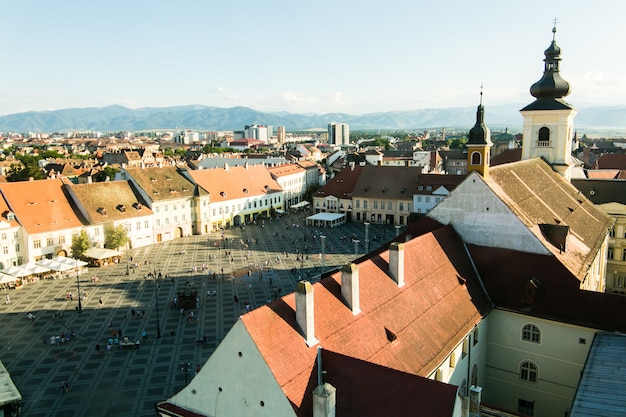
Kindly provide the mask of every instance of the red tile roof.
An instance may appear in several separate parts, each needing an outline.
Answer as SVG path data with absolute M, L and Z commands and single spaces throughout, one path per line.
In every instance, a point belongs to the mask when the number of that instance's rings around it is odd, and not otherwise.
M 211 195 L 211 202 L 218 202 L 236 199 L 264 195 L 273 192 L 282 191 L 282 187 L 274 180 L 267 169 L 264 165 L 254 165 L 246 167 L 244 166 L 230 167 L 228 169 L 218 168 L 189 171 L 189 174 L 194 181 Z
M 6 200 L 10 208 L 15 214 L 17 219 L 29 234 L 41 233 L 81 227 L 82 223 L 71 206 L 62 189 L 63 183 L 62 179 L 48 179 L 46 180 L 31 181 L 0 183 L 0 191 Z
M 388 251 L 359 263 L 360 297 L 361 314 L 354 316 L 341 297 L 340 272 L 336 272 L 314 285 L 315 336 L 323 348 L 334 352 L 413 375 L 428 376 L 462 340 L 490 309 L 490 304 L 477 279 L 462 242 L 451 226 L 447 226 L 404 243 L 405 271 L 405 285 L 400 289 L 388 274 Z M 308 347 L 296 323 L 295 310 L 295 294 L 291 294 L 242 316 L 242 321 L 279 384 L 299 415 L 306 415 L 300 411 L 308 388 L 316 354 L 316 346 Z M 392 342 L 388 340 L 387 329 L 398 337 Z M 361 395 L 376 395 L 372 390 Z
M 356 165 L 354 166 L 347 166 L 335 175 L 332 179 L 328 180 L 326 184 L 316 192 L 314 193 L 314 197 L 323 198 L 329 196 L 333 196 L 339 198 L 350 198 L 359 177 L 363 169 L 363 166 Z
M 496 307 L 516 311 L 523 314 L 608 331 L 626 332 L 626 315 L 617 313 L 626 311 L 626 296 L 581 290 L 577 278 L 553 256 L 533 254 L 504 249 L 467 245 L 470 253 L 487 291 Z M 521 303 L 524 293 L 524 285 L 532 278 L 537 278 L 539 284 L 533 302 L 525 305 Z

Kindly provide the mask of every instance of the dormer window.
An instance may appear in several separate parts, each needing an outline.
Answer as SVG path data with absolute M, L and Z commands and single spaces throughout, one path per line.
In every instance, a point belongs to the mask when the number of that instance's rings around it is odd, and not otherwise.
M 150 178 L 151 183 L 152 182 L 156 182 L 158 180 L 155 178 Z
M 243 193 L 248 194 L 249 192 L 247 188 L 244 188 L 243 191 Z
M 103 207 L 98 207 L 96 211 L 98 211 L 96 212 L 102 215 L 107 215 L 107 210 Z
M 173 179 L 171 178 L 166 176 L 165 178 L 167 181 L 171 181 Z
M 227 195 L 225 191 L 221 191 L 220 194 L 221 197 L 226 198 Z
M 116 206 L 117 207 L 115 208 L 121 212 L 126 212 L 126 207 L 124 206 L 126 205 L 120 204 Z
M 136 203 L 133 203 L 133 208 L 137 209 L 135 210 L 140 210 L 142 209 L 142 205 L 138 202 L 134 202 Z
M 423 190 L 423 186 L 419 185 L 421 186 L 418 186 L 418 190 L 421 191 Z

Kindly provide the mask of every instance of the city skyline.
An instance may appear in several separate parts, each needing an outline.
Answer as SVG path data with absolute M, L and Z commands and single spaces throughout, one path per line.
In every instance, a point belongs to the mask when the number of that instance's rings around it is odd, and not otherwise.
M 268 112 L 363 114 L 367 113 L 476 105 L 483 84 L 485 105 L 531 102 L 529 87 L 543 74 L 543 53 L 552 39 L 553 20 L 557 20 L 556 40 L 562 51 L 561 75 L 573 88 L 567 100 L 576 106 L 622 105 L 626 87 L 621 71 L 624 59 L 619 40 L 626 38 L 626 30 L 619 20 L 626 8 L 626 4 L 611 0 L 595 8 L 559 0 L 546 3 L 535 1 L 508 4 L 490 0 L 479 5 L 457 1 L 427 4 L 394 0 L 383 5 L 369 1 L 358 3 L 321 1 L 310 4 L 277 1 L 261 4 L 246 0 L 228 3 L 155 1 L 65 2 L 58 4 L 36 0 L 29 2 L 6 2 L 0 6 L 6 37 L 13 40 L 0 46 L 4 60 L 4 83 L 0 84 L 0 115 L 71 108 L 102 107 L 117 104 L 132 108 L 159 107 L 196 104 L 220 107 L 244 106 Z

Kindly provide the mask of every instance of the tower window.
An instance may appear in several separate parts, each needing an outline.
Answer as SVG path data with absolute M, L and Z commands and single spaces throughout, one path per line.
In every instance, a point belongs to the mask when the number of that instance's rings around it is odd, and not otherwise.
M 537 146 L 540 147 L 549 147 L 550 145 L 550 131 L 547 127 L 543 127 L 539 129 L 538 136 L 538 141 Z
M 471 164 L 474 165 L 481 165 L 481 156 L 480 152 L 473 152 L 471 155 Z

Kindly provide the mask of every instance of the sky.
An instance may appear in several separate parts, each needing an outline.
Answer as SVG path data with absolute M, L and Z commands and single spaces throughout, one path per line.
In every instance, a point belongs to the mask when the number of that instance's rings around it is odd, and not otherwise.
M 346 113 L 355 115 L 378 112 L 473 106 L 477 105 L 482 84 L 484 106 L 532 102 L 528 87 L 542 77 L 544 50 L 550 45 L 555 18 L 557 22 L 556 40 L 562 51 L 561 76 L 570 83 L 572 93 L 565 99 L 575 106 L 626 105 L 626 0 L 571 1 L 547 0 L 507 1 L 425 0 L 318 0 L 312 1 L 290 0 L 0 0 L 1 31 L 0 115 L 25 112 L 118 105 L 134 108 L 199 104 L 218 107 L 246 106 L 256 110 L 297 113 Z

